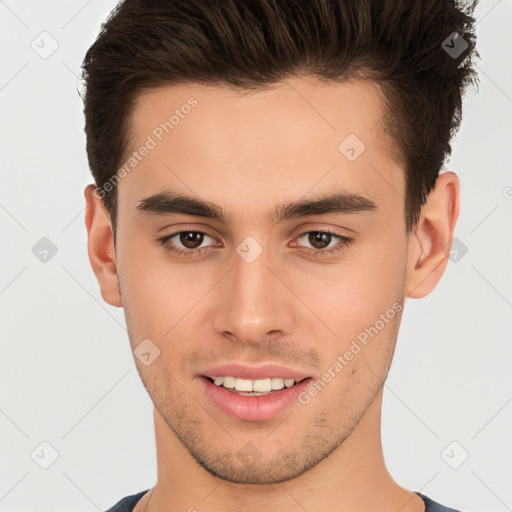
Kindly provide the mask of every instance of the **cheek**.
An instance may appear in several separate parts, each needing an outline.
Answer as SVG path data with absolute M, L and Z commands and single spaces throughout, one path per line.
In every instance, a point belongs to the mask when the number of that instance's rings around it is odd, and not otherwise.
M 388 371 L 395 344 L 403 306 L 403 275 L 405 263 L 406 244 L 401 241 L 391 244 L 384 235 L 380 240 L 372 239 L 371 247 L 360 246 L 354 256 L 348 257 L 341 265 L 331 268 L 327 276 L 324 270 L 304 281 L 299 293 L 308 298 L 307 302 L 322 322 L 314 320 L 308 326 L 303 324 L 303 329 L 309 330 L 309 337 L 318 341 L 317 347 L 322 353 L 324 378 L 331 383 L 321 393 L 327 403 L 331 400 L 338 402 L 346 409 L 348 403 L 355 401 L 366 402 L 371 398 Z M 320 338 L 319 333 L 325 333 Z
M 172 330 L 186 314 L 187 321 L 194 316 L 195 307 L 213 286 L 218 279 L 218 272 L 214 271 L 212 266 L 206 263 L 201 265 L 189 265 L 173 262 L 163 249 L 155 247 L 142 247 L 136 243 L 135 236 L 123 241 L 123 249 L 119 252 L 118 267 L 123 295 L 123 306 L 131 324 L 130 329 L 135 331 L 138 336 L 149 337 L 153 336 L 157 339 L 167 339 L 172 336 Z
M 318 321 L 321 321 L 329 327 L 332 335 L 338 342 L 346 341 L 357 335 L 359 331 L 372 324 L 398 301 L 403 301 L 403 280 L 406 261 L 406 246 L 401 240 L 391 244 L 384 235 L 380 240 L 375 238 L 370 242 L 362 242 L 357 248 L 347 251 L 347 255 L 339 264 L 320 266 L 311 266 L 305 270 L 295 271 L 295 278 L 288 277 L 294 283 L 294 290 L 318 317 Z M 320 326 L 323 332 L 328 333 L 324 326 Z

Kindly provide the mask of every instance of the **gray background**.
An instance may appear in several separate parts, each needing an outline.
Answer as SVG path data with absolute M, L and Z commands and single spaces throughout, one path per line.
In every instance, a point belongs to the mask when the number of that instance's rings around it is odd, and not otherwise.
M 151 402 L 140 381 L 130 349 L 122 310 L 104 304 L 87 257 L 83 189 L 91 181 L 86 158 L 78 74 L 83 56 L 115 2 L 111 0 L 36 1 L 0 0 L 0 85 L 1 167 L 0 208 L 2 263 L 0 267 L 1 344 L 0 373 L 0 511 L 103 511 L 123 496 L 151 487 L 157 479 Z M 427 494 L 442 503 L 469 512 L 502 512 L 512 509 L 512 380 L 510 376 L 512 299 L 511 255 L 512 181 L 510 150 L 512 143 L 512 45 L 510 38 L 511 0 L 482 0 L 477 11 L 480 85 L 479 94 L 472 88 L 466 98 L 463 122 L 446 167 L 458 173 L 462 184 L 461 214 L 456 231 L 459 247 L 466 247 L 450 265 L 438 288 L 427 298 L 407 302 L 394 360 L 385 389 L 382 429 L 385 458 L 390 471 L 401 486 Z M 46 236 L 58 250 L 43 263 L 32 250 Z M 52 463 L 52 449 L 59 455 L 46 470 L 40 466 Z

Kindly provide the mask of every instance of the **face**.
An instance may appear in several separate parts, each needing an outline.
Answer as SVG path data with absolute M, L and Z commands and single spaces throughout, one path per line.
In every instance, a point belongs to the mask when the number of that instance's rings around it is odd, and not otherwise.
M 158 412 L 197 462 L 211 473 L 232 482 L 275 483 L 300 475 L 317 464 L 347 439 L 381 389 L 390 366 L 401 316 L 408 247 L 404 213 L 405 178 L 403 169 L 389 156 L 391 144 L 381 127 L 382 105 L 376 86 L 362 83 L 325 84 L 298 77 L 264 92 L 237 93 L 223 88 L 186 85 L 154 89 L 140 97 L 133 114 L 131 149 L 152 146 L 118 184 L 117 273 L 132 349 L 148 339 L 151 365 L 135 360 L 142 380 Z M 237 395 L 208 381 L 214 368 L 228 363 L 256 369 L 272 363 L 309 380 L 300 383 L 300 395 L 284 390 L 262 397 Z M 185 196 L 217 206 L 218 217 L 192 208 L 190 203 L 163 200 L 162 194 Z M 299 209 L 285 206 L 333 197 L 337 193 L 345 196 Z M 161 127 L 177 109 L 172 128 Z M 280 378 L 285 370 L 273 369 L 267 377 Z M 218 376 L 231 376 L 235 370 L 223 369 Z

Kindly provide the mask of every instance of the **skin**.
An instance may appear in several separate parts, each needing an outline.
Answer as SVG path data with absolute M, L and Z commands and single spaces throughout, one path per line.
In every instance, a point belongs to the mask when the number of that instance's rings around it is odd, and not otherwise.
M 135 358 L 140 377 L 153 402 L 158 468 L 157 485 L 138 502 L 136 512 L 176 512 L 194 508 L 203 512 L 258 512 L 271 507 L 282 512 L 340 510 L 347 511 L 424 512 L 423 500 L 395 482 L 385 466 L 380 435 L 383 387 L 393 356 L 402 313 L 396 315 L 307 405 L 296 403 L 276 419 L 256 423 L 227 417 L 205 395 L 197 374 L 208 365 L 236 362 L 254 366 L 273 361 L 304 372 L 317 380 L 350 346 L 353 339 L 395 304 L 426 296 L 435 288 L 447 266 L 447 255 L 459 210 L 459 180 L 453 172 L 442 172 L 422 209 L 421 218 L 411 235 L 406 232 L 404 211 L 405 177 L 403 168 L 389 155 L 392 142 L 381 129 L 382 101 L 377 85 L 367 82 L 323 83 L 308 77 L 290 79 L 267 91 L 239 94 L 221 87 L 192 84 L 162 87 L 140 95 L 132 119 L 132 150 L 140 147 L 156 126 L 193 96 L 199 103 L 118 185 L 118 234 L 115 248 L 110 217 L 92 184 L 85 189 L 89 258 L 104 300 L 112 306 L 124 308 L 132 350 L 146 337 L 160 348 L 160 356 L 147 367 Z M 375 202 L 377 210 L 346 214 L 325 214 L 271 223 L 266 216 L 276 205 L 335 190 L 361 194 Z M 222 206 L 230 223 L 182 215 L 140 215 L 136 211 L 137 202 L 149 195 L 168 190 L 195 195 Z M 194 247 L 206 248 L 202 254 L 182 259 L 165 250 L 156 239 L 180 231 L 206 230 L 209 234 Z M 331 256 L 308 253 L 323 246 L 300 234 L 328 229 L 355 240 Z M 351 132 L 364 142 L 366 150 L 352 163 L 338 149 L 338 144 Z M 263 247 L 263 253 L 249 265 L 234 249 L 249 235 Z M 250 441 L 257 449 L 260 458 L 251 464 L 236 455 Z M 189 250 L 176 236 L 174 246 Z M 341 244 L 332 236 L 328 248 Z

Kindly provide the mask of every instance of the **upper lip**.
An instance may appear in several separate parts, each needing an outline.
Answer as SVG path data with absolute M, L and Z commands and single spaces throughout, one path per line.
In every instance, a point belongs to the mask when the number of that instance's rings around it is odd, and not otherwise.
M 296 381 L 300 381 L 311 376 L 306 374 L 281 365 L 271 364 L 267 364 L 256 367 L 245 366 L 237 363 L 230 363 L 208 368 L 202 371 L 201 375 L 211 378 L 222 376 L 231 376 L 237 378 L 252 380 L 271 378 L 275 378 L 292 379 Z

